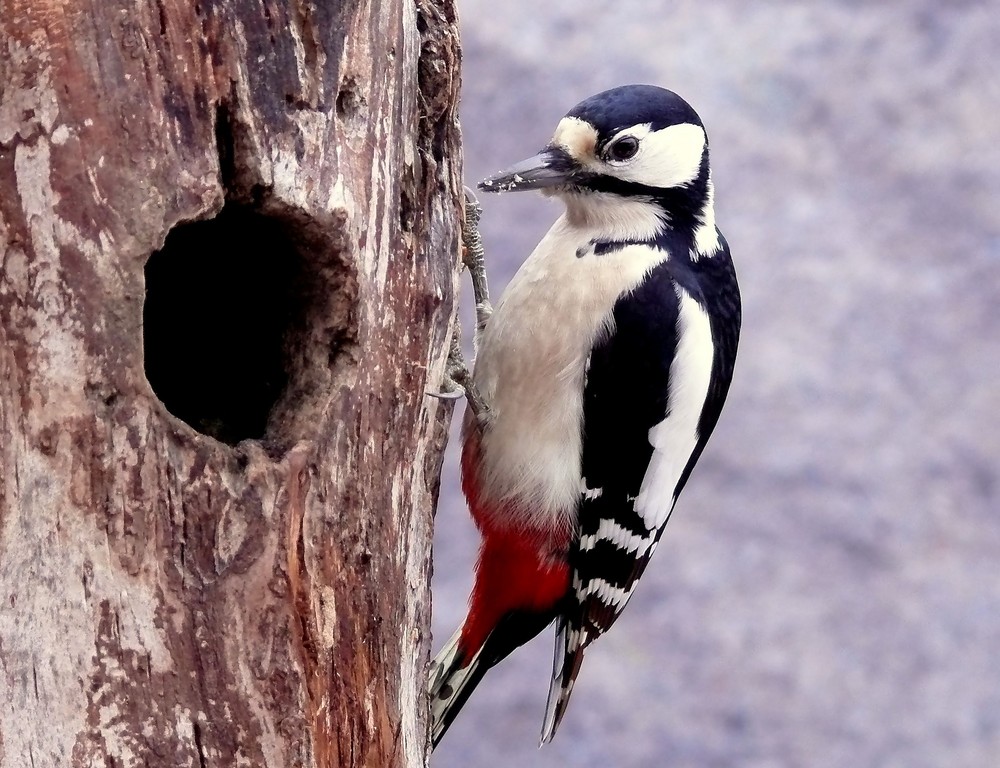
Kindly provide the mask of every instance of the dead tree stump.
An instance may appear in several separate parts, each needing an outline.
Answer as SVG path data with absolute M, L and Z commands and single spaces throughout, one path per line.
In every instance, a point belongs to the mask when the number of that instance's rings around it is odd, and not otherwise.
M 430 531 L 449 407 L 423 395 L 440 384 L 454 313 L 461 186 L 456 109 L 459 57 L 453 0 L 325 3 L 317 0 L 111 0 L 4 0 L 0 23 L 0 716 L 0 764 L 6 768 L 85 766 L 421 767 L 426 753 L 424 679 L 428 651 Z

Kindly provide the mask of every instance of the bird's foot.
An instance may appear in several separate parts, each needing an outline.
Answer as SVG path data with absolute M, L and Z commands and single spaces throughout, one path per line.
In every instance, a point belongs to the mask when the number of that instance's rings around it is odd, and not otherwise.
M 474 347 L 478 350 L 481 337 L 492 312 L 485 263 L 485 252 L 479 228 L 479 224 L 482 214 L 482 208 L 470 187 L 465 187 L 465 213 L 462 224 L 463 254 L 463 263 L 470 273 L 476 305 L 476 329 Z
M 439 392 L 427 391 L 427 395 L 445 400 L 456 400 L 465 395 L 469 407 L 478 420 L 483 421 L 489 416 L 489 409 L 474 383 L 471 371 L 465 361 L 461 348 L 461 333 L 457 322 L 452 340 L 443 381 L 443 391 Z
M 465 186 L 465 212 L 462 222 L 462 263 L 470 272 L 476 304 L 476 329 L 473 348 L 478 349 L 481 337 L 492 312 L 485 266 L 485 253 L 478 226 L 482 213 L 482 208 L 471 189 Z M 458 400 L 464 395 L 468 401 L 469 407 L 480 422 L 485 421 L 489 415 L 489 409 L 475 385 L 472 374 L 462 352 L 460 327 L 457 321 L 452 339 L 441 392 L 427 391 L 427 395 L 446 400 Z

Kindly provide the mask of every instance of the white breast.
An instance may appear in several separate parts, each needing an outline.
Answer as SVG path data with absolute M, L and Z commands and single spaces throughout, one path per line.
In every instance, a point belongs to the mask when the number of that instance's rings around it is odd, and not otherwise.
M 607 332 L 612 310 L 619 296 L 638 285 L 651 268 L 667 258 L 666 252 L 638 245 L 599 255 L 593 253 L 591 239 L 608 237 L 607 224 L 576 216 L 573 207 L 559 219 L 516 274 L 496 308 L 485 333 L 475 368 L 475 383 L 490 406 L 494 420 L 482 438 L 482 462 L 480 480 L 487 498 L 523 502 L 508 508 L 518 508 L 522 517 L 508 521 L 513 525 L 548 526 L 573 519 L 581 490 L 581 468 L 583 397 L 586 367 L 594 341 Z M 647 217 L 641 224 L 643 235 L 653 225 Z M 615 240 L 629 237 L 619 231 Z M 587 254 L 578 258 L 578 248 Z

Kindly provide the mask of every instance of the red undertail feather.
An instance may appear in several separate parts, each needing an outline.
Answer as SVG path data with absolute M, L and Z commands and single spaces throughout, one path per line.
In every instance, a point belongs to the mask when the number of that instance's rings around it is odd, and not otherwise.
M 461 629 L 456 632 L 434 659 L 429 673 L 428 690 L 431 702 L 431 731 L 433 743 L 437 744 L 485 673 L 512 651 L 538 634 L 558 615 L 558 608 L 568 592 L 570 576 L 567 555 L 571 531 L 526 526 L 525 521 L 533 520 L 532 510 L 520 506 L 514 501 L 489 499 L 479 482 L 480 454 L 480 425 L 467 413 L 463 434 L 462 473 L 463 488 L 473 517 L 482 536 L 482 541 L 468 616 Z
M 516 610 L 544 613 L 550 611 L 565 595 L 569 586 L 569 569 L 565 554 L 569 543 L 570 531 L 531 530 L 521 525 L 504 525 L 497 522 L 530 519 L 530 515 L 519 514 L 514 509 L 505 509 L 499 514 L 496 506 L 483 496 L 477 479 L 480 445 L 478 426 L 467 417 L 463 428 L 462 485 L 472 515 L 482 535 L 482 541 L 468 616 L 461 632 L 460 651 L 469 660 L 482 646 L 491 632 L 505 615 Z
M 501 618 L 512 611 L 519 610 L 543 613 L 552 609 L 568 590 L 569 570 L 567 562 L 554 560 L 547 555 L 540 555 L 537 539 L 517 532 L 485 534 L 476 571 L 476 580 L 471 599 L 469 613 L 462 630 L 460 644 L 463 655 L 468 659 L 480 649 Z

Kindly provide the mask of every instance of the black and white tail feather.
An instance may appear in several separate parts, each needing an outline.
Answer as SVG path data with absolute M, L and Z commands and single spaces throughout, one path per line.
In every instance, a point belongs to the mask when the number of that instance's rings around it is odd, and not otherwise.
M 466 663 L 459 645 L 461 634 L 461 627 L 452 637 L 431 663 L 429 678 L 429 689 L 431 709 L 431 729 L 432 743 L 436 746 L 459 711 L 489 667 L 481 664 L 482 650 Z
M 637 582 L 653 552 L 667 520 L 659 528 L 639 534 L 628 534 L 624 538 L 619 523 L 605 519 L 598 522 L 597 532 L 581 535 L 577 544 L 571 596 L 571 606 L 557 618 L 553 670 L 543 723 L 540 746 L 551 741 L 563 718 L 577 677 L 581 669 L 585 651 L 592 642 L 608 631 L 630 600 Z M 604 558 L 601 578 L 587 578 L 585 564 L 595 551 Z M 608 555 L 599 551 L 608 547 L 615 549 L 619 558 L 617 580 L 614 571 L 608 569 Z
M 550 612 L 541 613 L 525 612 L 511 612 L 501 619 L 479 650 L 468 659 L 462 651 L 461 646 L 462 629 L 456 632 L 431 663 L 429 674 L 428 688 L 431 701 L 431 726 L 432 744 L 436 746 L 476 687 L 490 669 L 516 649 L 536 636 L 555 619 L 560 612 L 558 608 Z
M 539 747 L 551 741 L 564 715 L 572 691 L 576 676 L 582 663 L 584 648 L 583 643 L 575 639 L 572 644 L 569 637 L 568 624 L 564 616 L 557 619 L 552 676 L 549 689 Z

